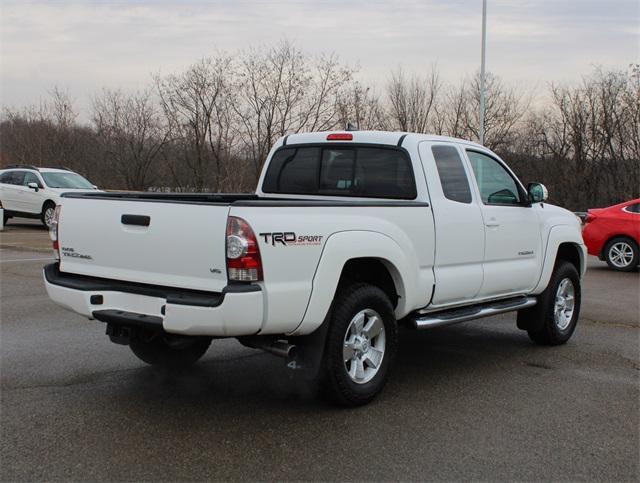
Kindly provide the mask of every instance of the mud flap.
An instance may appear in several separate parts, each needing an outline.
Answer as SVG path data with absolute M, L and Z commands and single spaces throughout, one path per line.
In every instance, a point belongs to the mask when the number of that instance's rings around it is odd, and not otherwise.
M 545 318 L 544 311 L 547 307 L 547 298 L 546 293 L 538 297 L 538 303 L 534 306 L 530 308 L 519 310 L 517 313 L 517 325 L 518 329 L 528 331 L 537 331 L 541 329 L 544 324 Z
M 326 338 L 330 321 L 330 313 L 321 326 L 312 333 L 304 336 L 290 337 L 288 341 L 296 346 L 296 357 L 292 360 L 287 362 L 286 366 L 290 371 L 291 377 L 309 382 L 315 381 L 321 376 L 321 372 L 326 342 Z

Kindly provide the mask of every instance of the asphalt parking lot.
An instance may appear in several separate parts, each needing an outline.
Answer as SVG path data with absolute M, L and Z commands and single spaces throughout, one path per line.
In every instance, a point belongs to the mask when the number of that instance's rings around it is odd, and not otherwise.
M 371 405 L 353 410 L 338 409 L 312 396 L 311 388 L 300 388 L 291 381 L 281 359 L 240 346 L 234 340 L 216 341 L 198 367 L 183 375 L 161 373 L 141 363 L 127 348 L 108 342 L 103 325 L 68 312 L 48 301 L 41 279 L 41 267 L 51 261 L 46 231 L 32 223 L 17 226 L 13 220 L 0 235 L 0 380 L 1 479 L 6 480 L 174 480 L 178 479 L 341 480 L 460 480 L 639 480 L 640 354 L 640 274 L 615 273 L 593 258 L 584 285 L 581 321 L 573 338 L 566 346 L 551 348 L 536 347 L 516 328 L 513 314 L 430 331 L 403 333 L 396 368 L 386 389 Z

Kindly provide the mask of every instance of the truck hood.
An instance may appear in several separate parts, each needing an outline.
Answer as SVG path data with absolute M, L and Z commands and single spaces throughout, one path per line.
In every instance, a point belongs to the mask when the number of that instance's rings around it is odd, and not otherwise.
M 578 230 L 580 230 L 581 224 L 579 217 L 572 212 L 564 208 L 548 203 L 544 203 L 540 211 L 541 215 L 544 219 L 545 223 L 551 226 L 562 225 L 575 225 Z

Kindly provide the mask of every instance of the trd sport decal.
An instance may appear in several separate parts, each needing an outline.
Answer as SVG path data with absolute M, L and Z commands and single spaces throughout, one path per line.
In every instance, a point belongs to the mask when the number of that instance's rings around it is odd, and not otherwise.
M 260 233 L 259 236 L 263 238 L 266 243 L 274 246 L 278 243 L 287 246 L 293 245 L 297 246 L 320 245 L 323 238 L 323 236 L 315 235 L 297 235 L 293 232 L 274 232 L 270 233 Z

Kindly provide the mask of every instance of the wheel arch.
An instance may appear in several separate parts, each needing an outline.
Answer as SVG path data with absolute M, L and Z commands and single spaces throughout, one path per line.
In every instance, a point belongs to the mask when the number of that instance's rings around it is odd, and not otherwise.
M 404 285 L 400 274 L 396 266 L 388 260 L 382 258 L 370 257 L 360 257 L 347 260 L 342 269 L 336 291 L 348 284 L 358 282 L 368 283 L 372 285 L 376 286 L 385 292 L 395 309 L 397 306 L 399 298 L 404 294 Z
M 45 209 L 45 207 L 49 204 L 54 206 L 54 207 L 56 206 L 56 202 L 52 199 L 51 198 L 47 198 L 42 204 L 41 213 L 43 213 Z
M 420 286 L 415 267 L 418 263 L 415 254 L 405 251 L 390 237 L 381 233 L 365 231 L 349 231 L 332 234 L 327 241 L 313 278 L 311 295 L 301 324 L 293 331 L 291 335 L 303 335 L 311 333 L 319 327 L 326 318 L 336 294 L 347 281 L 366 282 L 379 287 L 389 295 L 398 318 L 406 314 L 407 308 L 416 304 Z
M 582 272 L 583 266 L 585 262 L 583 259 L 582 253 L 579 247 L 580 246 L 573 242 L 562 242 L 558 247 L 555 259 L 555 264 L 562 260 L 572 263 L 580 275 Z

